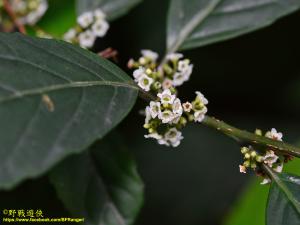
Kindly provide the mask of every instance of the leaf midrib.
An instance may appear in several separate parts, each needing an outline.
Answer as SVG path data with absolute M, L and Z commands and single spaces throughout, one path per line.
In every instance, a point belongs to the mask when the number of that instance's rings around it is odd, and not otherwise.
M 168 48 L 168 53 L 173 53 L 177 51 L 181 46 L 186 39 L 194 30 L 200 24 L 210 15 L 220 2 L 222 2 L 222 0 L 212 0 L 205 9 L 200 11 L 200 13 L 196 14 L 185 26 L 181 31 L 179 34 L 176 42 Z
M 79 88 L 97 86 L 105 86 L 122 87 L 137 90 L 138 92 L 139 88 L 138 87 L 132 84 L 113 81 L 80 81 L 76 82 L 61 84 L 52 85 L 44 87 L 38 88 L 29 89 L 16 92 L 15 94 L 0 98 L 0 104 L 11 101 L 28 96 L 39 95 L 55 91 L 74 88 Z

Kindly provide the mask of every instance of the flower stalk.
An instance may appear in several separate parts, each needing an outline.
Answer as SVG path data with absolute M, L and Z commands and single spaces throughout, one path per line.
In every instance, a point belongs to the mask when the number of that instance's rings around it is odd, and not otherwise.
M 300 148 L 294 146 L 280 141 L 274 140 L 271 139 L 266 137 L 257 135 L 244 130 L 241 130 L 230 125 L 213 117 L 206 116 L 202 123 L 203 124 L 216 130 L 232 138 L 243 145 L 250 145 L 270 148 L 271 149 L 281 154 L 292 155 L 290 156 L 300 157 Z

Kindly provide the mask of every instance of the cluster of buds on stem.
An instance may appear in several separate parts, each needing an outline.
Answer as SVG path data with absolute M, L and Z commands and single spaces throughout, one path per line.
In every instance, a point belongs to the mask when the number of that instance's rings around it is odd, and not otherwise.
M 279 173 L 281 173 L 283 169 L 283 165 L 285 161 L 286 157 L 284 156 L 275 154 L 275 152 L 271 149 L 256 150 L 253 146 L 249 146 L 247 147 L 243 147 L 241 148 L 241 152 L 244 156 L 244 160 L 243 164 L 239 166 L 241 174 L 242 173 L 246 173 L 247 168 L 250 168 L 256 171 L 258 175 L 263 177 L 264 179 L 262 183 L 260 184 L 266 184 L 271 182 L 270 177 L 269 179 L 263 171 L 262 171 L 258 165 L 263 163 L 271 168 L 275 171 Z M 272 128 L 271 131 L 266 132 L 264 136 L 271 139 L 279 141 L 283 141 L 282 140 L 283 135 L 274 128 Z M 261 130 L 257 130 L 256 129 L 255 134 L 261 136 L 264 134 Z
M 196 91 L 196 97 L 192 102 L 186 101 L 184 104 L 177 96 L 177 87 L 189 80 L 193 67 L 189 59 L 183 59 L 183 55 L 179 53 L 174 53 L 167 55 L 164 61 L 159 65 L 157 61 L 158 59 L 158 54 L 150 50 L 142 50 L 141 52 L 142 56 L 136 61 L 131 58 L 128 63 L 128 67 L 134 69 L 133 76 L 135 81 L 140 88 L 147 92 L 151 93 L 157 97 L 156 101 L 151 101 L 145 110 L 145 115 L 146 115 L 144 127 L 149 133 L 144 137 L 156 139 L 159 144 L 168 146 L 177 147 L 183 138 L 181 130 L 189 121 L 202 122 L 207 112 L 207 108 L 208 100 L 198 91 Z
M 89 48 L 93 47 L 94 43 L 98 37 L 104 37 L 106 34 L 109 28 L 109 24 L 106 20 L 106 16 L 102 10 L 100 9 L 96 9 L 95 11 L 87 12 L 84 13 L 77 18 L 77 25 L 69 30 L 64 36 L 64 40 L 74 44 L 77 44 L 84 48 Z
M 3 0 L 0 0 L 0 22 L 2 25 L 5 24 L 5 26 L 11 26 L 13 25 L 11 19 L 7 13 L 8 8 L 4 9 L 5 4 L 8 5 L 9 9 L 14 15 L 20 24 L 27 25 L 32 25 L 36 24 L 45 13 L 46 12 L 48 8 L 48 4 L 47 0 L 6 0 L 6 4 Z M 6 11 L 6 13 L 3 12 Z

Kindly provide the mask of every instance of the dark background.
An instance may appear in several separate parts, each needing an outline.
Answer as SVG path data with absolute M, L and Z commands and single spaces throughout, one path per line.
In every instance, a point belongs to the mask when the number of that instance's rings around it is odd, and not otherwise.
M 253 130 L 258 127 L 265 130 L 275 127 L 285 134 L 285 140 L 292 143 L 300 139 L 299 123 L 300 100 L 300 34 L 299 29 L 300 13 L 298 12 L 284 18 L 269 27 L 232 40 L 184 52 L 186 57 L 190 58 L 194 66 L 194 71 L 190 81 L 180 88 L 180 96 L 189 99 L 194 97 L 194 91 L 199 90 L 210 100 L 208 113 L 238 127 Z M 142 127 L 144 118 L 138 114 L 138 110 L 145 107 L 145 102 L 139 101 L 129 116 L 121 125 L 119 129 L 126 135 L 126 141 L 131 151 L 136 155 L 139 171 L 145 183 L 145 203 L 136 225 L 220 225 L 249 180 L 250 175 L 241 175 L 238 170 L 238 166 L 241 161 L 239 147 L 233 141 L 210 129 L 199 125 L 188 126 L 184 131 L 184 139 L 180 148 L 172 149 L 158 146 L 154 142 L 143 138 L 145 132 Z M 165 47 L 166 14 L 168 6 L 168 1 L 156 0 L 144 0 L 144 2 L 134 9 L 127 16 L 123 17 L 112 23 L 110 31 L 104 40 L 97 41 L 96 50 L 101 50 L 107 47 L 113 47 L 119 51 L 119 66 L 126 70 L 127 60 L 132 57 L 138 58 L 140 50 L 148 48 L 163 54 Z M 47 175 L 33 181 L 27 181 L 11 192 L 0 192 L 0 206 L 7 208 L 40 208 L 45 209 L 48 215 L 68 215 L 55 195 L 55 191 L 48 182 Z

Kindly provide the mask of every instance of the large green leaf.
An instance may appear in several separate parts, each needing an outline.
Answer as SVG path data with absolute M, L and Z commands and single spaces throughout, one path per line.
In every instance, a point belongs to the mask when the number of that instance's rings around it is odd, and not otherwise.
M 296 176 L 293 176 L 285 174 L 275 174 L 274 172 L 273 178 L 274 180 L 271 186 L 269 194 L 268 202 L 266 219 L 267 225 L 300 225 L 300 177 Z
M 57 166 L 50 174 L 50 179 L 57 191 L 59 197 L 70 212 L 76 217 L 84 217 L 86 225 L 96 225 L 100 224 L 107 225 L 129 225 L 133 223 L 140 208 L 143 202 L 143 185 L 141 180 L 137 173 L 136 164 L 129 153 L 125 149 L 118 137 L 109 135 L 109 138 L 106 137 L 102 142 L 92 148 L 90 152 L 84 152 L 83 154 L 69 157 Z
M 99 8 L 103 10 L 107 15 L 109 20 L 113 20 L 125 14 L 132 8 L 142 1 L 140 0 L 77 0 L 77 12 L 79 15 L 84 12 Z
M 300 8 L 300 0 L 192 0 L 188 1 L 182 0 L 171 0 L 168 18 L 167 37 L 168 52 L 172 52 L 178 49 L 188 49 L 197 47 L 224 40 L 238 36 L 269 25 L 281 17 L 286 15 Z
M 131 79 L 122 71 L 111 63 L 88 51 L 64 42 L 60 41 L 32 38 L 17 34 L 8 34 L 0 33 L 0 40 L 0 146 L 0 188 L 10 188 L 26 178 L 38 176 L 66 156 L 85 149 L 97 139 L 102 137 L 120 122 L 127 114 L 135 102 L 138 90 L 132 83 Z

